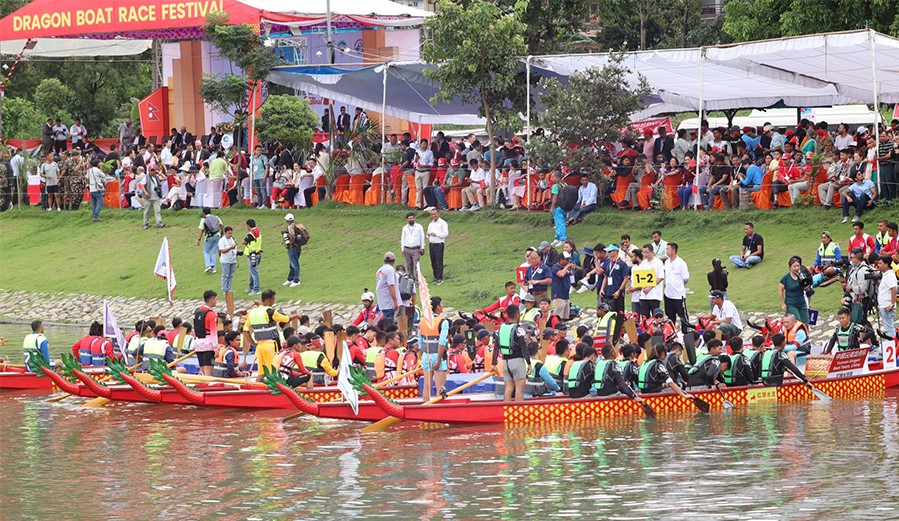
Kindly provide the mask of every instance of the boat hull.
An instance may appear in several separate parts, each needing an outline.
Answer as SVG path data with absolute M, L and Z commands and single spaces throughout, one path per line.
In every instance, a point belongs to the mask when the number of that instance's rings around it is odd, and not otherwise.
M 0 375 L 0 389 L 19 390 L 51 390 L 53 387 L 53 383 L 48 377 L 38 377 L 35 373 L 25 372 L 2 372 Z
M 404 419 L 422 422 L 454 424 L 502 424 L 509 426 L 544 424 L 570 424 L 611 417 L 644 415 L 642 406 L 623 396 L 574 399 L 564 398 L 551 398 L 529 399 L 524 402 L 506 403 L 496 400 L 465 403 L 441 403 L 427 406 L 417 405 L 404 406 Z M 882 395 L 887 388 L 899 387 L 899 368 L 852 377 L 826 379 L 814 382 L 816 388 L 836 399 L 856 399 Z M 777 403 L 794 403 L 811 401 L 815 399 L 810 389 L 797 380 L 777 387 L 751 386 L 729 388 L 724 391 L 724 395 L 729 401 L 738 406 L 764 402 Z M 643 399 L 658 413 L 681 412 L 693 412 L 697 410 L 691 400 L 682 398 L 672 393 L 644 394 Z M 723 398 L 715 389 L 690 392 L 709 403 L 712 410 L 723 410 Z
M 292 402 L 282 394 L 275 395 L 271 391 L 263 389 L 241 389 L 225 391 L 204 392 L 204 406 L 257 409 L 296 409 Z M 343 400 L 340 392 L 333 388 L 319 390 L 303 391 L 297 391 L 300 395 L 315 402 L 320 403 Z M 413 398 L 418 394 L 417 386 L 408 385 L 385 388 L 384 392 L 390 399 Z

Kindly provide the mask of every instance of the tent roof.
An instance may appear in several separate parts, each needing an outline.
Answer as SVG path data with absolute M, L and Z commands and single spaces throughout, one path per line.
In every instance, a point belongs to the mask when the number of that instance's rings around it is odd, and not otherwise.
M 431 103 L 430 99 L 438 92 L 438 86 L 424 75 L 425 70 L 436 69 L 436 65 L 425 64 L 420 62 L 390 62 L 387 75 L 387 97 L 386 114 L 414 122 L 468 125 L 484 125 L 484 120 L 478 116 L 479 106 L 464 104 L 457 100 L 450 103 Z M 381 112 L 383 98 L 384 64 L 355 70 L 350 70 L 332 66 L 316 67 L 281 67 L 272 72 L 266 80 L 315 95 L 339 100 L 351 106 Z
M 25 49 L 28 40 L 20 40 L 0 41 L 0 55 L 16 56 L 24 51 L 24 57 L 39 57 L 62 58 L 81 56 L 123 56 L 140 54 L 150 49 L 153 40 L 104 40 L 57 38 L 42 38 L 34 40 L 36 44 L 32 49 Z
M 652 90 L 660 94 L 665 108 L 680 107 L 684 110 L 698 110 L 701 92 L 705 110 L 717 110 L 780 105 L 791 107 L 811 107 L 858 103 L 874 103 L 875 97 L 872 76 L 872 54 L 877 69 L 878 99 L 883 102 L 899 103 L 899 40 L 873 31 L 862 30 L 848 32 L 814 35 L 703 48 L 635 52 L 627 54 L 624 63 L 632 72 L 627 80 L 632 88 L 637 86 L 638 74 L 645 76 Z M 601 67 L 610 60 L 608 53 L 530 57 L 531 66 L 551 75 L 568 76 L 592 66 Z M 701 65 L 705 52 L 705 67 Z
M 329 0 L 332 19 L 353 21 L 366 25 L 403 26 L 420 25 L 426 17 L 434 15 L 433 13 L 388 0 Z M 327 0 L 306 0 L 299 2 L 292 0 L 239 0 L 244 4 L 260 10 L 262 20 L 283 25 L 304 26 L 325 23 L 327 8 Z

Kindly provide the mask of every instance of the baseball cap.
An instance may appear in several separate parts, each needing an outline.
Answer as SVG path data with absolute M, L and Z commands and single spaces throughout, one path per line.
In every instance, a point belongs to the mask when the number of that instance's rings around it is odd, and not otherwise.
M 419 345 L 418 344 L 418 339 L 416 336 L 412 336 L 414 337 L 409 338 L 406 343 L 407 347 L 411 347 Z
M 299 326 L 296 331 L 298 335 L 307 335 L 312 331 L 306 326 Z
M 547 241 L 542 241 L 539 245 L 539 250 L 542 250 L 551 246 L 551 244 Z
M 452 344 L 453 346 L 461 344 L 464 344 L 466 341 L 465 336 L 461 334 L 455 334 L 452 339 Z
M 459 166 L 460 163 L 459 160 L 460 159 L 454 158 L 450 161 L 450 165 L 453 166 Z
M 287 344 L 289 347 L 293 346 L 297 344 L 304 343 L 304 340 L 300 337 L 296 335 L 293 335 L 287 339 Z
M 546 339 L 550 339 L 556 336 L 556 330 L 552 328 L 547 328 L 543 330 L 542 334 L 542 338 Z
M 656 308 L 653 312 L 653 317 L 660 317 L 665 316 L 665 315 L 664 311 L 660 308 Z
M 477 339 L 480 340 L 486 337 L 490 336 L 490 332 L 485 329 L 480 329 L 477 333 Z
M 564 251 L 562 254 L 562 258 L 566 259 L 570 259 L 572 255 L 571 254 L 570 252 Z
M 715 298 L 724 298 L 724 295 L 722 291 L 718 290 L 712 290 L 710 293 L 710 297 Z
M 292 213 L 289 213 L 284 216 L 285 221 L 294 221 L 294 217 Z
M 438 166 L 443 166 L 447 163 L 446 162 L 445 158 L 440 158 L 438 161 Z
M 619 251 L 620 249 L 617 245 L 613 244 L 611 244 L 607 246 L 604 251 L 609 252 L 615 251 Z
M 857 130 L 858 135 L 859 134 L 863 134 L 868 132 L 868 131 L 867 127 L 863 126 L 859 126 Z
M 536 302 L 536 301 L 535 297 L 531 294 L 526 294 L 521 300 L 524 302 Z
M 389 251 L 385 253 L 384 258 L 385 261 L 390 260 L 395 260 L 396 258 L 394 253 Z
M 556 324 L 555 329 L 560 332 L 562 331 L 566 331 L 568 330 L 568 326 L 566 323 L 560 322 Z

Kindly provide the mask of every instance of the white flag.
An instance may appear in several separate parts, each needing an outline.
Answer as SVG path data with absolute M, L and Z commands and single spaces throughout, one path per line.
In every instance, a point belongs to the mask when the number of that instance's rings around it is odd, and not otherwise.
M 342 342 L 342 354 L 340 359 L 339 370 L 337 381 L 337 386 L 344 398 L 351 406 L 355 414 L 358 415 L 358 393 L 349 380 L 349 374 L 351 355 L 347 347 L 345 342 Z
M 171 255 L 167 237 L 164 237 L 161 248 L 159 252 L 154 270 L 156 276 L 166 280 L 167 284 L 167 293 L 170 304 L 173 304 L 173 294 L 177 286 L 171 260 Z
M 114 346 L 114 351 L 119 353 L 125 356 L 127 348 L 125 341 L 125 338 L 114 317 L 109 306 L 108 301 L 104 300 L 104 306 L 103 311 L 104 323 L 103 336 L 107 338 L 111 338 Z
M 422 272 L 420 262 L 416 264 L 417 281 L 422 313 L 421 320 L 431 326 L 433 321 L 433 316 L 430 299 L 429 289 L 425 278 Z

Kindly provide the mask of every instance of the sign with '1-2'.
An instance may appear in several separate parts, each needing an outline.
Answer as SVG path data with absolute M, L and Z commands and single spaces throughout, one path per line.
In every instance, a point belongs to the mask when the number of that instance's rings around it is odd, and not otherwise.
M 644 269 L 642 270 L 632 270 L 631 275 L 633 286 L 638 288 L 649 287 L 653 287 L 657 285 L 657 278 L 655 270 L 651 269 Z

